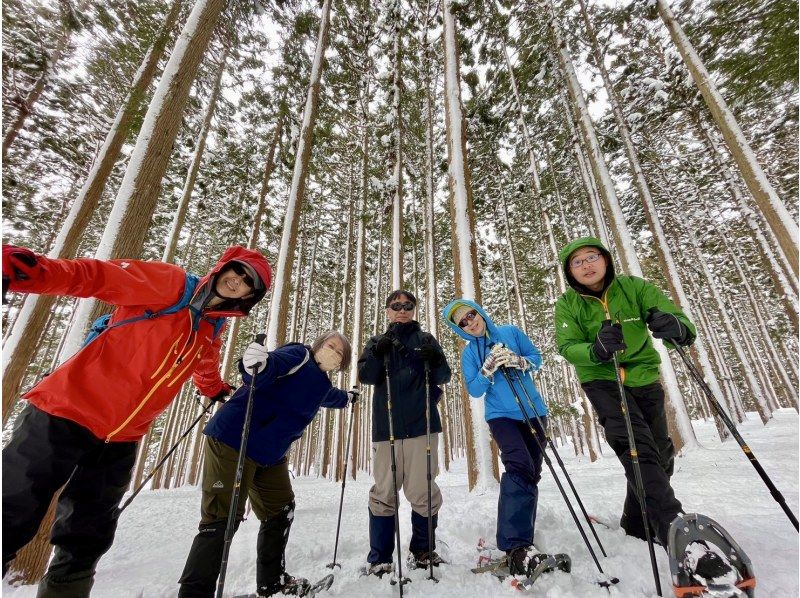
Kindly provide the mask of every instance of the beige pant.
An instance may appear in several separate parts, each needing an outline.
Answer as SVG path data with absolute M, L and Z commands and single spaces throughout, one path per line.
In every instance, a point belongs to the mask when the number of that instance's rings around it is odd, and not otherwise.
M 396 476 L 398 492 L 402 489 L 413 510 L 424 517 L 428 515 L 426 435 L 402 440 L 395 440 Z M 392 516 L 395 511 L 394 489 L 392 481 L 390 441 L 373 442 L 372 453 L 372 469 L 375 481 L 369 493 L 369 508 L 374 516 Z M 438 470 L 438 450 L 439 433 L 431 433 L 431 510 L 433 515 L 437 514 L 442 504 L 441 492 L 435 480 Z

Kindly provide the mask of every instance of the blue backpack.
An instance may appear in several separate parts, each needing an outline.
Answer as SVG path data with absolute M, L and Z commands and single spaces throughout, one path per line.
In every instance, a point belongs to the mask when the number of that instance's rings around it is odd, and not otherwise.
M 145 319 L 153 319 L 161 316 L 175 313 L 188 306 L 200 280 L 198 276 L 190 273 L 186 273 L 186 282 L 183 294 L 176 304 L 154 312 L 148 309 L 141 315 L 116 322 L 112 325 L 108 325 L 112 314 L 108 314 L 101 316 L 94 321 L 82 346 L 82 348 L 88 345 L 106 330 L 128 324 Z M 215 336 L 221 325 L 215 327 Z

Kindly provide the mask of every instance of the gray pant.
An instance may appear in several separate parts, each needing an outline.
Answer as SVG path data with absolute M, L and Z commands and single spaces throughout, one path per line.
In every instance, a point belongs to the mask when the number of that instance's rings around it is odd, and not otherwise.
M 426 435 L 395 441 L 396 475 L 398 491 L 402 490 L 415 512 L 424 517 L 428 516 Z M 373 515 L 380 516 L 394 515 L 395 509 L 394 490 L 392 481 L 390 445 L 389 441 L 373 442 L 372 453 L 372 469 L 375 481 L 369 493 L 369 508 Z M 442 499 L 441 491 L 435 481 L 435 477 L 438 471 L 438 450 L 439 433 L 431 433 L 431 515 L 436 515 L 441 507 Z

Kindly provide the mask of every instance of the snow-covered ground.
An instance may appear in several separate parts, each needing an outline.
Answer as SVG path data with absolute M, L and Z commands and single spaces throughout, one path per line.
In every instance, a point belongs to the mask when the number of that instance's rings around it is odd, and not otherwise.
M 798 535 L 733 439 L 723 445 L 715 437 L 713 422 L 694 422 L 702 448 L 692 450 L 677 459 L 673 485 L 687 512 L 704 512 L 726 527 L 752 558 L 758 579 L 757 596 L 798 597 Z M 176 596 L 178 579 L 198 524 L 200 497 L 198 488 L 186 487 L 182 489 L 141 493 L 121 518 L 115 545 L 100 563 L 93 595 L 97 598 L 161 597 Z M 569 552 L 574 563 L 571 575 L 558 572 L 541 577 L 530 594 L 549 597 L 656 596 L 646 544 L 599 526 L 597 531 L 610 557 L 600 560 L 604 571 L 622 580 L 609 593 L 589 581 L 598 574 L 548 471 L 541 482 L 536 541 L 540 549 L 550 552 Z M 460 598 L 514 595 L 518 592 L 488 575 L 472 575 L 469 570 L 476 563 L 476 540 L 482 536 L 494 542 L 497 489 L 480 494 L 467 492 L 466 463 L 460 459 L 439 480 L 444 496 L 437 537 L 440 552 L 451 564 L 437 569 L 438 585 L 425 579 L 427 571 L 410 571 L 411 582 L 403 592 L 409 596 L 435 596 Z M 324 565 L 332 560 L 340 484 L 307 477 L 293 481 L 297 504 L 296 517 L 287 549 L 288 572 L 316 580 L 329 572 Z M 357 481 L 347 482 L 338 560 L 342 566 L 328 595 L 352 598 L 397 596 L 398 588 L 376 578 L 359 578 L 357 572 L 368 552 L 367 497 L 372 478 L 362 473 Z M 798 512 L 798 415 L 792 410 L 781 410 L 766 427 L 759 426 L 755 413 L 740 430 L 794 512 Z M 624 496 L 623 470 L 606 445 L 605 458 L 593 464 L 564 448 L 561 453 L 588 510 L 606 520 L 618 521 Z M 251 516 L 240 528 L 232 545 L 225 594 L 254 592 L 258 521 Z M 666 554 L 657 546 L 658 564 L 664 596 L 672 595 Z M 401 535 L 405 557 L 410 533 L 410 508 L 401 498 Z M 4 584 L 3 595 L 18 598 L 35 597 L 35 587 L 11 588 Z

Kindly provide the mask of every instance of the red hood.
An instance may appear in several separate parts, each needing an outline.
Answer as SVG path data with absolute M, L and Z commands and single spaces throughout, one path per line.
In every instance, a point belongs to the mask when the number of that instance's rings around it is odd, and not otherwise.
M 214 287 L 208 285 L 231 261 L 237 261 L 245 263 L 254 269 L 263 283 L 263 288 L 255 291 L 253 295 L 246 299 L 227 301 L 213 310 L 214 315 L 237 315 L 247 315 L 254 305 L 262 299 L 271 285 L 272 273 L 269 263 L 261 253 L 237 245 L 229 247 L 208 274 L 202 277 L 198 286 L 198 292 L 202 289 L 209 290 Z

